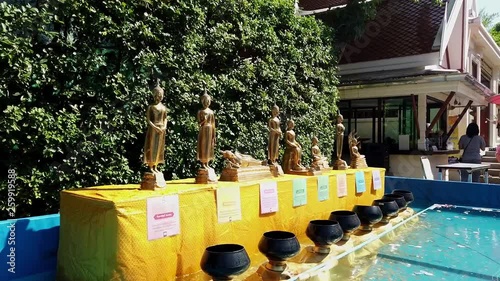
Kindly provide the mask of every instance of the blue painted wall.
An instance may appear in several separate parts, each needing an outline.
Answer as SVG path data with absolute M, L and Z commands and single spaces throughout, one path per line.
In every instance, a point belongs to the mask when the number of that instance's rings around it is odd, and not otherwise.
M 1 257 L 2 270 L 0 272 L 0 280 L 25 281 L 54 281 L 56 272 L 60 217 L 57 215 L 42 216 L 15 220 L 0 221 Z M 395 189 L 407 189 L 413 192 L 415 199 L 415 205 L 426 207 L 436 203 L 491 208 L 500 208 L 500 185 L 487 184 L 437 181 L 407 178 L 391 177 L 387 176 L 385 180 L 386 194 Z M 11 247 L 15 247 L 15 273 L 8 272 Z M 16 241 L 14 245 L 8 245 L 11 240 Z M 11 236 L 15 237 L 9 240 Z
M 443 181 L 419 179 L 395 177 L 388 177 L 385 177 L 385 185 L 386 193 L 390 193 L 395 189 L 406 189 L 411 190 L 415 198 L 415 203 L 421 206 L 429 206 L 433 204 L 446 204 L 466 206 L 476 207 L 493 208 L 500 209 L 500 185 L 495 184 L 473 183 L 450 181 Z
M 55 272 L 57 264 L 57 255 L 60 219 L 58 214 L 54 215 L 43 216 L 14 220 L 0 221 L 0 238 L 2 242 L 0 250 L 1 257 L 0 258 L 1 265 L 0 280 L 7 280 L 26 281 L 31 280 L 35 281 L 55 280 Z M 8 271 L 14 266 L 15 273 Z

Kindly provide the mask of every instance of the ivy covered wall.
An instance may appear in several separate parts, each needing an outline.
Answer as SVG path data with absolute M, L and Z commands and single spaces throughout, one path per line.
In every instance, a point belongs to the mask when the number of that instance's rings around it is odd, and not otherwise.
M 213 98 L 212 108 L 216 113 L 217 135 L 215 168 L 219 173 L 222 165 L 221 149 L 236 149 L 260 159 L 266 159 L 267 133 L 266 125 L 274 102 L 280 107 L 283 131 L 287 119 L 292 118 L 296 121 L 296 133 L 305 150 L 303 162 L 309 163 L 310 138 L 317 135 L 324 154 L 330 157 L 334 138 L 333 116 L 336 109 L 336 56 L 333 46 L 333 31 L 312 17 L 295 16 L 294 3 L 290 0 L 126 0 L 122 1 L 49 0 L 45 1 L 13 1 L 0 3 L 0 167 L 1 171 L 0 192 L 1 219 L 7 218 L 7 170 L 16 169 L 15 189 L 16 217 L 58 212 L 59 192 L 64 189 L 110 184 L 139 183 L 145 168 L 141 162 L 146 126 L 145 111 L 152 98 L 150 90 L 158 79 L 165 90 L 164 103 L 169 110 L 166 143 L 166 165 L 162 167 L 167 178 L 184 178 L 194 176 L 197 170 L 196 155 L 197 126 L 196 113 L 201 107 L 199 98 L 205 88 Z

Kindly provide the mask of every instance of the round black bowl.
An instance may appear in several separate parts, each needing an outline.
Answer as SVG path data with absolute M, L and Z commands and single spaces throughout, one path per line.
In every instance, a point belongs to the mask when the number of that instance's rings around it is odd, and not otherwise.
M 387 223 L 390 218 L 397 217 L 398 215 L 399 209 L 399 205 L 392 199 L 377 199 L 379 200 L 374 200 L 372 204 L 373 206 L 377 206 L 381 209 L 383 216 L 382 222 Z
M 389 199 L 393 200 L 397 203 L 399 207 L 399 211 L 405 210 L 407 206 L 407 203 L 403 195 L 397 194 L 386 194 L 381 198 L 384 199 Z
M 337 221 L 329 220 L 314 220 L 309 222 L 306 232 L 307 237 L 311 239 L 314 243 L 316 247 L 318 247 L 317 251 L 321 253 L 329 253 L 329 246 L 341 240 L 343 236 L 343 232 L 341 226 Z
M 330 214 L 329 220 L 336 221 L 338 222 L 342 229 L 344 234 L 342 240 L 346 241 L 350 239 L 350 234 L 357 230 L 360 226 L 361 224 L 360 220 L 355 212 L 344 210 L 338 210 L 340 211 L 335 211 Z
M 363 226 L 364 230 L 371 230 L 371 227 L 375 224 L 381 221 L 383 217 L 383 214 L 379 206 L 378 206 L 356 205 L 353 209 L 354 212 L 356 212 L 361 222 L 362 227 Z
M 392 194 L 396 194 L 403 195 L 404 198 L 408 205 L 414 201 L 414 197 L 411 191 L 407 190 L 400 189 L 397 189 L 393 190 Z
M 235 244 L 220 244 L 206 248 L 200 263 L 201 269 L 215 280 L 230 280 L 246 271 L 250 265 L 250 260 L 248 255 L 243 246 Z
M 290 258 L 296 255 L 300 250 L 300 245 L 296 237 L 293 233 L 289 232 L 281 231 L 271 231 L 263 234 L 258 245 L 259 251 L 267 257 L 271 261 L 285 261 Z

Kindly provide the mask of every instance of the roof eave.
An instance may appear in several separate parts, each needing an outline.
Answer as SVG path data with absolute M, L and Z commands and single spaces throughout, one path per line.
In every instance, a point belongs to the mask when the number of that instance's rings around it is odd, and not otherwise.
M 298 13 L 298 15 L 303 16 L 305 16 L 319 14 L 331 11 L 336 9 L 343 8 L 347 6 L 347 4 L 343 4 L 341 5 L 333 6 L 325 8 L 312 10 L 304 10 L 299 8 Z M 374 0 L 366 0 L 365 3 L 373 1 Z
M 500 66 L 500 48 L 496 43 L 492 36 L 491 35 L 481 22 L 479 18 L 475 18 L 470 21 L 470 22 L 473 27 L 477 28 L 478 34 L 477 38 L 482 42 L 483 47 L 487 48 L 486 52 L 487 51 L 489 50 L 493 60 L 492 63 L 496 66 Z

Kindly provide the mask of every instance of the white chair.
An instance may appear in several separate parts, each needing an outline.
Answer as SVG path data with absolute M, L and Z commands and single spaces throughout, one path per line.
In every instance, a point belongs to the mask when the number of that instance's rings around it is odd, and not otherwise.
M 434 177 L 429 159 L 425 156 L 421 156 L 421 161 L 424 177 L 424 179 L 433 180 L 434 180 Z

